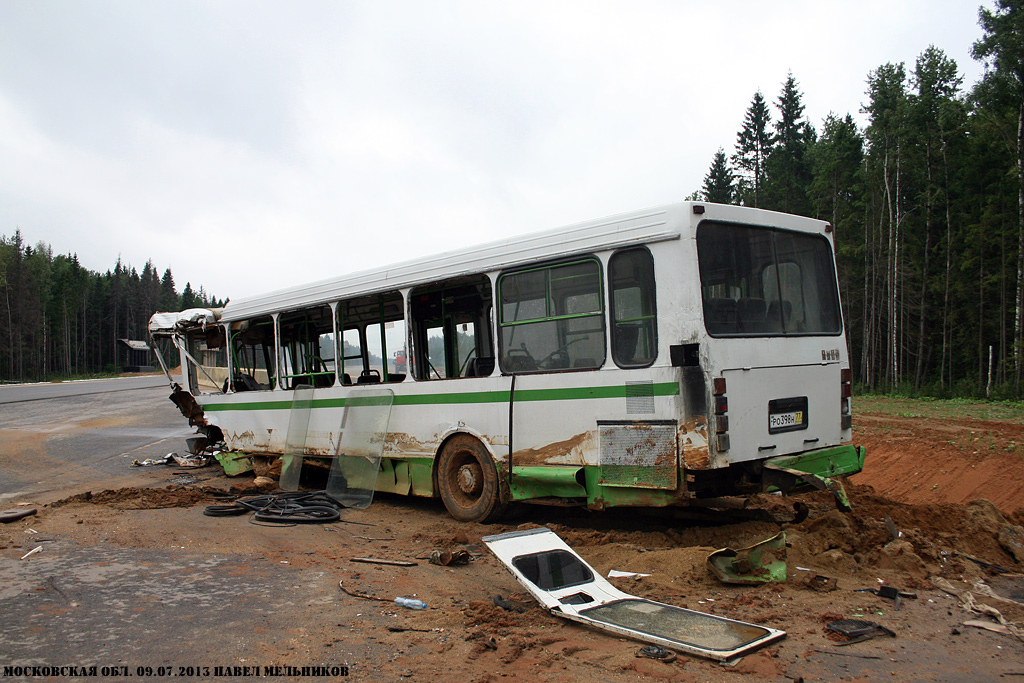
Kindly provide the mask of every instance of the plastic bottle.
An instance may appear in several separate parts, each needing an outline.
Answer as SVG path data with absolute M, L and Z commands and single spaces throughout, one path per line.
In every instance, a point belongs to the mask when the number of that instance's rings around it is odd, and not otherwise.
M 426 609 L 427 605 L 423 602 L 417 599 L 401 597 L 396 597 L 394 601 L 397 604 L 410 609 L 421 610 Z

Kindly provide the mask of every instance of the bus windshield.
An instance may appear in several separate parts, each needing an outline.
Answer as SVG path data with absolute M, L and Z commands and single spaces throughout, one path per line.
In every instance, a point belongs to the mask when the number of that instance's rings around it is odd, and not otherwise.
M 756 336 L 761 337 L 804 335 L 839 335 L 842 331 L 840 307 L 830 241 L 822 236 L 781 230 L 704 221 L 698 228 L 696 239 L 705 325 L 709 334 L 716 337 Z

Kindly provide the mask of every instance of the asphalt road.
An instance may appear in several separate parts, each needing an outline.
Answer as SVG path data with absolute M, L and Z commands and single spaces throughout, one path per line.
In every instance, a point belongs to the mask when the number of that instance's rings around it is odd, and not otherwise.
M 187 544 L 173 535 L 188 532 L 175 526 L 165 527 L 168 539 L 142 548 L 102 539 L 90 542 L 74 534 L 47 534 L 49 520 L 57 513 L 44 505 L 79 492 L 180 484 L 175 478 L 194 471 L 161 466 L 131 467 L 131 462 L 184 450 L 184 440 L 194 432 L 167 397 L 170 392 L 163 378 L 142 377 L 89 382 L 0 388 L 0 510 L 37 507 L 38 515 L 0 526 L 0 681 L 139 681 L 177 679 L 226 682 L 251 678 L 247 665 L 274 665 L 286 662 L 344 667 L 348 653 L 314 659 L 295 652 L 294 642 L 274 646 L 277 639 L 294 638 L 308 626 L 310 606 L 335 602 L 338 579 L 322 571 L 297 569 L 254 553 L 223 552 Z M 247 523 L 243 520 L 205 518 L 198 509 L 113 512 L 100 508 L 82 515 L 80 529 L 99 528 L 130 542 L 134 524 L 156 524 L 160 512 L 220 531 Z M 340 676 L 285 674 L 273 679 L 295 681 L 338 680 Z M 267 532 L 270 545 L 289 541 L 289 529 L 259 529 Z M 318 634 L 340 621 L 330 612 L 317 627 Z M 334 633 L 314 640 L 331 643 Z M 195 472 L 209 478 L 213 468 Z
M 48 384 L 0 386 L 0 502 L 21 495 L 54 492 L 100 484 L 113 478 L 129 475 L 132 461 L 158 457 L 184 449 L 184 441 L 193 431 L 168 398 L 170 390 L 163 375 Z

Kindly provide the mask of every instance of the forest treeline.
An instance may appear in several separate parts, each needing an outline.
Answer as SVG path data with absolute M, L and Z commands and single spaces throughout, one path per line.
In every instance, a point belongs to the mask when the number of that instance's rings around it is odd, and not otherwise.
M 83 268 L 76 255 L 54 255 L 50 245 L 40 242 L 34 247 L 25 245 L 20 230 L 11 237 L 0 236 L 0 381 L 38 381 L 117 371 L 125 363 L 126 349 L 118 339 L 148 340 L 147 323 L 153 312 L 223 305 L 200 287 L 197 292 L 187 283 L 182 293 L 177 292 L 171 270 L 167 268 L 161 277 L 151 261 L 147 261 L 141 272 L 118 259 L 113 269 L 100 273 Z
M 972 57 L 986 64 L 982 80 L 966 89 L 958 65 L 936 46 L 927 47 L 912 65 L 885 63 L 868 74 L 863 130 L 850 114 L 826 116 L 818 131 L 805 117 L 801 91 L 791 72 L 771 106 L 758 91 L 747 109 L 730 155 L 720 147 L 696 196 L 706 201 L 740 204 L 817 217 L 835 227 L 838 268 L 854 378 L 862 390 L 948 396 L 985 396 L 1016 399 L 1022 396 L 1022 315 L 1024 311 L 1024 39 L 1024 0 L 996 0 L 994 9 L 979 8 L 980 38 L 973 44 Z

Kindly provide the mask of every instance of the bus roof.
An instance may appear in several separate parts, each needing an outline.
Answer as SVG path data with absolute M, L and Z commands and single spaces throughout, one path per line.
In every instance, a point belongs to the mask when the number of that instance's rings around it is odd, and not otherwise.
M 710 204 L 705 202 L 681 202 L 570 225 L 532 234 L 518 236 L 373 269 L 346 274 L 257 296 L 232 300 L 226 305 L 220 318 L 224 322 L 243 320 L 262 315 L 316 305 L 351 297 L 398 289 L 460 276 L 509 268 L 529 263 L 633 245 L 681 238 L 681 230 L 690 226 L 691 207 L 695 204 L 706 207 L 708 215 L 702 217 L 741 222 L 767 222 L 772 225 L 780 225 L 779 217 L 785 217 L 796 223 L 785 227 L 816 231 L 824 222 L 751 208 Z

